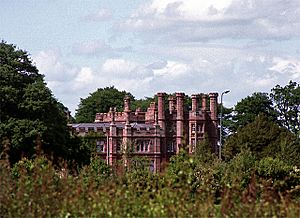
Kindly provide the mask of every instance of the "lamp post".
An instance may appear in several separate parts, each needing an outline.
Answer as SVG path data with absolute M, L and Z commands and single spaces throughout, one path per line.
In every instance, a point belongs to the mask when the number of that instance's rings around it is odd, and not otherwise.
M 222 92 L 221 97 L 220 113 L 220 136 L 219 151 L 219 159 L 221 160 L 222 143 L 222 121 L 223 105 L 223 95 L 228 93 L 231 91 L 229 90 L 224 90 L 226 91 Z

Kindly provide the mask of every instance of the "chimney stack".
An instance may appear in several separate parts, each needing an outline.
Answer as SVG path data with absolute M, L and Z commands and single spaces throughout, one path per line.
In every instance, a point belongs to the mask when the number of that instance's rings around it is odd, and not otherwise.
M 171 114 L 175 111 L 176 107 L 175 109 L 176 105 L 176 100 L 173 96 L 169 96 L 168 100 L 169 102 L 169 113 Z
M 202 111 L 207 111 L 208 110 L 207 105 L 207 95 L 206 94 L 202 94 Z
M 217 121 L 217 103 L 218 93 L 209 93 L 210 101 L 210 105 L 211 119 L 215 121 Z
M 167 93 L 157 93 L 158 101 L 158 123 L 163 130 L 165 130 L 165 115 L 164 102 L 164 98 L 166 94 Z
M 198 110 L 199 100 L 198 102 L 199 97 L 200 96 L 196 94 L 192 94 L 191 99 L 192 97 L 192 112 L 196 112 Z
M 182 146 L 183 138 L 183 130 L 184 112 L 184 93 L 176 93 L 176 101 L 177 99 L 176 105 L 177 109 L 176 126 L 176 141 L 177 147 L 176 152 L 178 153 L 181 146 Z

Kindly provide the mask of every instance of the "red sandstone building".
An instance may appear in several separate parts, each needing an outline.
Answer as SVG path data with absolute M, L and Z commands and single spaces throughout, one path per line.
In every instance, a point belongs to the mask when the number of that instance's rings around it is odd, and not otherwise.
M 170 157 L 178 152 L 181 147 L 187 149 L 189 153 L 193 153 L 197 143 L 207 137 L 213 147 L 216 151 L 218 138 L 217 131 L 218 126 L 217 111 L 217 101 L 218 93 L 200 94 L 194 94 L 191 96 L 192 100 L 191 110 L 185 110 L 184 103 L 184 93 L 176 93 L 176 96 L 170 96 L 168 99 L 168 107 L 165 107 L 166 93 L 157 93 L 158 103 L 152 102 L 145 113 L 138 109 L 131 112 L 129 96 L 124 98 L 124 112 L 117 112 L 112 107 L 108 113 L 97 113 L 95 119 L 95 123 L 88 123 L 72 124 L 72 127 L 76 134 L 83 136 L 90 132 L 97 132 L 99 136 L 96 142 L 97 153 L 112 166 L 118 160 L 122 160 L 123 151 L 131 147 L 133 156 L 141 156 L 149 158 L 151 163 L 151 169 L 156 172 L 160 171 L 162 164 L 168 161 Z

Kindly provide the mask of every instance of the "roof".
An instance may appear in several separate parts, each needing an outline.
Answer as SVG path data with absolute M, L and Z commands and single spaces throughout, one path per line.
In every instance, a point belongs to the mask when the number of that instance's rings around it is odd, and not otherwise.
M 111 124 L 112 123 L 106 122 L 102 123 L 86 123 L 70 124 L 72 128 L 109 128 Z M 154 128 L 154 125 L 152 124 L 138 123 L 134 122 L 136 123 L 130 123 L 131 127 L 135 129 L 139 129 L 143 128 L 147 129 L 148 128 Z M 124 128 L 125 126 L 125 124 L 123 123 L 115 123 L 116 127 L 119 128 Z

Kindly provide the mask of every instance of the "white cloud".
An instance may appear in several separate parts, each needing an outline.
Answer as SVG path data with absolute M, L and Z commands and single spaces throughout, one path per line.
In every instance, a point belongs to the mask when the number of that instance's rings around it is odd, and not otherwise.
M 300 1 L 296 0 L 286 1 L 276 0 L 272 1 L 266 0 L 205 0 L 201 1 L 187 0 L 183 1 L 175 0 L 154 0 L 143 5 L 126 20 L 120 23 L 118 27 L 122 30 L 139 32 L 149 36 L 150 40 L 155 35 L 156 40 L 165 42 L 169 41 L 176 42 L 191 42 L 227 38 L 242 39 L 273 39 L 275 40 L 299 37 L 300 33 Z
M 300 60 L 299 60 L 292 58 L 286 59 L 288 58 L 274 57 L 273 60 L 273 66 L 269 68 L 269 70 L 274 71 L 280 74 L 282 74 L 288 77 L 293 80 L 300 80 Z
M 128 74 L 131 71 L 137 66 L 136 63 L 129 61 L 127 61 L 123 59 L 107 59 L 102 66 L 102 70 L 107 73 L 112 73 L 116 75 L 121 76 L 124 74 Z
M 80 98 L 85 98 L 99 87 L 114 86 L 119 89 L 128 91 L 139 98 L 146 96 L 151 96 L 160 91 L 171 92 L 182 91 L 188 94 L 203 92 L 221 91 L 227 89 L 231 90 L 230 95 L 226 96 L 227 103 L 232 106 L 238 100 L 257 91 L 268 91 L 277 84 L 285 84 L 292 79 L 299 79 L 300 65 L 300 60 L 278 57 L 266 56 L 262 54 L 244 54 L 241 49 L 236 55 L 224 57 L 224 54 L 230 53 L 228 49 L 220 53 L 217 48 L 209 53 L 198 53 L 195 57 L 190 59 L 174 60 L 170 59 L 164 60 L 159 60 L 145 64 L 140 62 L 120 58 L 114 59 L 109 58 L 104 61 L 96 68 L 88 66 L 84 67 L 75 67 L 61 61 L 62 56 L 58 55 L 54 51 L 42 52 L 35 59 L 38 67 L 46 72 L 46 81 L 57 97 L 64 103 L 74 112 Z M 71 76 L 62 76 L 71 71 Z M 61 77 L 56 77 L 58 72 L 61 72 Z M 51 77 L 52 72 L 56 75 Z M 60 71 L 64 68 L 64 73 Z
M 76 89 L 81 89 L 87 86 L 88 86 L 94 82 L 97 81 L 95 77 L 96 77 L 94 73 L 91 68 L 87 67 L 83 67 L 78 73 L 74 79 L 74 82 L 73 87 L 76 91 Z
M 172 61 L 168 61 L 166 65 L 162 68 L 154 70 L 154 75 L 160 77 L 160 76 L 174 79 L 178 77 L 186 75 L 187 72 L 188 74 L 189 68 L 186 64 L 185 64 Z
M 41 73 L 45 75 L 47 81 L 65 81 L 66 79 L 70 79 L 76 74 L 77 68 L 72 66 L 69 64 L 62 61 L 63 58 L 59 49 L 49 49 L 51 50 L 41 51 L 34 57 L 32 58 L 35 60 L 37 67 Z

